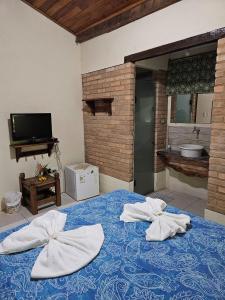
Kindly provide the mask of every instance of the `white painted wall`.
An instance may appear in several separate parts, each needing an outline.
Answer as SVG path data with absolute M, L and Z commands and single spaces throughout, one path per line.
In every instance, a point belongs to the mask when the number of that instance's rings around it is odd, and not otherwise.
M 134 182 L 129 182 L 123 181 L 119 179 L 113 177 L 100 173 L 100 193 L 106 193 L 114 191 L 114 190 L 123 189 L 130 191 L 133 191 L 134 187 Z
M 123 63 L 125 56 L 162 45 L 200 34 L 225 26 L 225 0 L 183 0 L 177 3 L 138 20 L 120 28 L 114 31 L 95 38 L 81 44 L 82 54 L 82 73 L 93 71 Z
M 8 119 L 11 112 L 51 112 L 53 120 L 53 132 L 54 136 L 59 138 L 60 142 L 61 158 L 63 165 L 84 160 L 82 106 L 81 101 L 82 97 L 81 80 L 80 48 L 75 43 L 75 37 L 22 2 L 17 0 L 1 0 L 0 3 L 0 200 L 6 191 L 13 190 L 18 190 L 18 177 L 20 172 L 25 172 L 27 176 L 33 175 L 38 160 L 39 161 L 45 163 L 50 161 L 52 166 L 56 166 L 54 156 L 49 160 L 47 156 L 42 159 L 41 156 L 37 156 L 37 161 L 30 157 L 26 161 L 23 157 L 17 164 L 16 160 L 11 158 L 9 145 L 10 143 L 8 125 Z
M 159 191 L 166 188 L 166 170 L 156 173 L 154 173 L 154 191 Z

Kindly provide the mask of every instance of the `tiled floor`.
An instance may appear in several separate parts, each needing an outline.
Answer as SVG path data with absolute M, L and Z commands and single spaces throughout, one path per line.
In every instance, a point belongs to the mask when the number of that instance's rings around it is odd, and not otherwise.
M 150 194 L 150 196 L 157 197 L 158 194 L 165 195 L 165 201 L 170 205 L 184 210 L 189 211 L 195 214 L 204 217 L 204 210 L 206 207 L 206 201 L 196 197 L 181 193 L 172 191 L 166 189 L 161 191 Z M 7 214 L 3 212 L 0 212 L 0 231 L 3 231 L 12 226 L 21 224 L 36 217 L 31 214 L 25 207 L 21 207 L 18 213 L 12 214 Z M 77 202 L 67 195 L 68 194 L 62 193 L 62 205 L 60 208 L 72 205 Z M 56 206 L 51 206 L 40 211 L 38 215 L 45 213 L 50 210 L 56 208 Z
M 21 207 L 17 213 L 11 214 L 7 214 L 3 212 L 0 212 L 0 232 L 5 230 L 13 226 L 14 225 L 18 225 L 23 223 L 36 217 L 38 215 L 32 215 L 28 209 L 22 206 Z M 62 200 L 62 206 L 59 207 L 61 208 L 66 207 L 71 205 L 77 202 L 66 194 L 62 192 L 61 202 Z M 50 210 L 58 208 L 54 205 L 43 209 L 39 211 L 38 216 Z
M 190 195 L 165 189 L 159 192 L 154 193 L 150 194 L 150 196 L 158 197 L 157 196 L 158 193 L 165 195 L 165 200 L 169 205 L 174 206 L 183 210 L 189 211 L 193 213 L 202 217 L 204 217 L 204 208 L 205 210 L 208 201 L 200 198 L 194 197 Z

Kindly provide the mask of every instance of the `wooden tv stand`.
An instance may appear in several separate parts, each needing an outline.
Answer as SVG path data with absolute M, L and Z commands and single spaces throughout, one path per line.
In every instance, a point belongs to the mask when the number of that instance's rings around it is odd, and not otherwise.
M 25 179 L 25 174 L 21 173 L 19 177 L 20 186 L 20 190 L 22 194 L 22 205 L 27 206 L 33 215 L 37 214 L 40 207 L 40 205 L 42 209 L 45 204 L 50 204 L 58 206 L 61 206 L 61 198 L 60 183 L 59 174 L 56 172 L 54 176 L 48 175 L 46 181 L 42 182 L 38 181 L 38 177 L 34 177 Z M 54 193 L 51 188 L 54 188 Z

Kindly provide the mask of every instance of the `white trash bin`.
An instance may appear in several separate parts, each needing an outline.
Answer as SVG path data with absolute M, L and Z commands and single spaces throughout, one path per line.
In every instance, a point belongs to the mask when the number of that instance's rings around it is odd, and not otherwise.
M 13 213 L 18 211 L 21 205 L 22 192 L 7 192 L 4 196 L 5 207 L 6 213 L 12 214 Z

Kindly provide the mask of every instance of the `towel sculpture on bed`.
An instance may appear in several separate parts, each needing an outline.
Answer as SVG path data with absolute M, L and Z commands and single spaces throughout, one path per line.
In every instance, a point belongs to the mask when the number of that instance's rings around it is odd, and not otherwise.
M 148 229 L 146 231 L 146 241 L 162 241 L 168 238 L 173 236 L 177 233 L 182 233 L 186 232 L 187 225 L 190 224 L 191 220 L 189 216 L 182 214 L 174 214 L 162 211 L 167 205 L 163 200 L 154 198 L 146 197 L 145 202 L 137 202 L 133 204 L 125 204 L 123 212 L 120 217 L 120 220 L 126 222 L 147 221 L 152 222 Z
M 41 246 L 44 246 L 43 250 L 41 251 L 34 264 L 31 274 L 31 278 L 51 278 L 70 274 L 80 269 L 85 266 L 96 257 L 100 250 L 104 240 L 104 233 L 101 224 L 80 227 L 76 229 L 68 231 L 63 231 L 67 216 L 66 214 L 52 210 L 42 216 L 38 217 L 32 221 L 29 225 L 24 227 L 18 231 L 13 233 L 6 237 L 0 245 L 0 254 L 7 254 L 19 252 L 34 248 Z

